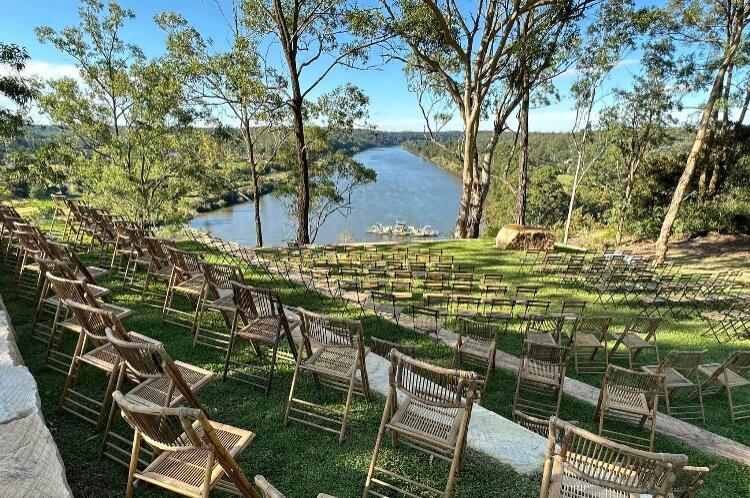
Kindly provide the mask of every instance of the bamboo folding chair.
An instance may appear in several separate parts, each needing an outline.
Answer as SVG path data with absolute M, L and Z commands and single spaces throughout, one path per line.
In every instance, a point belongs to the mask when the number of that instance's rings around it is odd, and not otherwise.
M 670 498 L 675 480 L 687 462 L 687 456 L 678 454 L 655 453 L 635 449 L 603 438 L 553 416 L 549 421 L 548 440 L 540 493 L 540 498 L 617 497 L 651 496 L 655 498 Z
M 251 287 L 232 281 L 233 293 L 233 300 L 236 310 L 230 330 L 231 334 L 227 348 L 222 380 L 226 380 L 231 366 L 232 378 L 263 389 L 266 394 L 270 393 L 278 357 L 292 361 L 296 360 L 297 352 L 293 339 L 290 326 L 279 294 L 269 290 Z M 269 367 L 265 368 L 259 366 L 241 362 L 232 358 L 238 339 L 248 341 L 259 359 L 268 356 Z M 279 348 L 285 339 L 292 354 L 284 354 Z M 269 352 L 263 352 L 262 347 L 268 348 Z
M 125 380 L 135 381 L 136 385 L 127 394 L 129 399 L 143 403 L 148 403 L 163 407 L 174 407 L 184 403 L 193 408 L 203 409 L 195 393 L 215 377 L 215 373 L 180 361 L 174 361 L 166 351 L 163 344 L 146 336 L 125 330 L 120 321 L 116 320 L 105 331 L 107 339 L 121 359 L 115 387 L 116 392 L 122 390 Z M 113 403 L 108 417 L 101 448 L 101 454 L 128 467 L 127 457 L 131 456 L 131 441 L 114 430 L 116 409 Z M 147 462 L 145 458 L 140 460 L 143 465 Z
M 67 196 L 60 194 L 51 194 L 50 197 L 53 203 L 54 209 L 51 221 L 50 230 L 49 228 L 50 233 L 63 236 L 66 230 L 70 217 L 70 212 L 66 204 Z M 59 233 L 55 231 L 55 224 L 62 219 L 63 227 L 62 232 Z
M 663 388 L 664 376 L 650 373 L 630 370 L 610 364 L 607 368 L 594 417 L 598 421 L 599 435 L 604 436 L 614 441 L 652 451 L 655 432 L 659 393 Z M 647 437 L 624 433 L 617 430 L 605 427 L 605 422 L 614 420 L 627 422 L 636 425 L 641 429 L 645 428 L 648 433 Z
M 710 472 L 710 468 L 704 467 L 684 466 L 678 474 L 672 489 L 672 495 L 676 498 L 694 498 L 699 489 L 702 487 L 706 475 Z
M 750 402 L 736 405 L 733 398 L 733 391 L 740 388 L 746 389 L 750 384 L 748 373 L 750 373 L 750 351 L 737 350 L 732 352 L 722 364 L 716 363 L 706 364 L 698 366 L 698 372 L 706 377 L 701 384 L 701 395 L 719 395 L 726 390 L 732 423 L 744 419 L 750 418 Z
M 714 310 L 702 313 L 700 315 L 708 325 L 708 329 L 701 336 L 713 335 L 717 343 L 728 342 L 736 339 L 742 336 L 744 323 L 748 320 L 747 315 L 750 315 L 747 310 L 747 303 L 734 302 L 726 310 Z
M 301 324 L 302 344 L 298 351 L 293 378 L 284 418 L 284 424 L 288 426 L 292 420 L 339 435 L 339 444 L 346 438 L 347 424 L 353 393 L 362 394 L 368 404 L 371 399 L 371 395 L 365 360 L 366 350 L 363 344 L 362 324 L 357 321 L 320 315 L 312 313 L 300 308 L 299 313 Z M 312 374 L 316 387 L 326 386 L 347 393 L 343 411 L 339 413 L 326 406 L 299 399 L 295 397 L 300 375 L 306 372 Z
M 168 241 L 152 237 L 144 237 L 143 241 L 149 256 L 148 268 L 141 291 L 141 302 L 153 307 L 163 308 L 163 304 L 166 297 L 166 291 L 162 291 L 152 288 L 152 283 L 163 285 L 166 289 L 171 279 L 173 268 L 168 256 Z
M 480 316 L 481 298 L 477 296 L 458 294 L 451 294 L 452 309 L 452 314 L 456 319 L 463 318 L 476 319 Z
M 363 304 L 363 311 L 369 311 L 381 318 L 387 320 L 391 320 L 398 324 L 403 311 L 402 307 L 398 305 L 397 300 L 393 293 L 376 290 L 372 290 Z
M 193 333 L 196 325 L 200 308 L 200 303 L 204 290 L 205 279 L 202 269 L 202 260 L 198 254 L 167 246 L 167 254 L 172 267 L 172 271 L 167 287 L 162 313 L 162 322 L 166 322 L 189 329 Z M 175 301 L 175 297 L 182 298 L 186 303 L 189 309 L 181 309 Z
M 559 344 L 562 330 L 564 323 L 564 318 L 562 315 L 528 314 L 525 318 L 524 340 L 527 341 L 554 346 Z
M 607 349 L 608 343 L 608 330 L 611 323 L 611 317 L 578 317 L 574 323 L 568 345 L 573 356 L 576 373 L 603 373 L 607 368 L 609 358 Z
M 98 286 L 98 279 L 109 274 L 109 270 L 96 266 L 86 265 L 78 256 L 71 246 L 64 244 L 48 242 L 44 251 L 49 258 L 69 263 L 74 272 L 76 278 L 85 280 L 89 286 Z
M 14 272 L 15 285 L 14 286 L 16 295 L 24 299 L 35 300 L 40 289 L 43 275 L 41 270 L 38 264 L 35 260 L 35 256 L 42 254 L 42 251 L 31 228 L 17 224 L 16 236 L 21 248 Z
M 497 273 L 487 273 L 482 278 L 480 286 L 480 290 L 483 298 L 487 299 L 488 298 L 496 297 L 499 295 L 507 293 L 507 286 L 502 283 L 504 275 Z
M 622 356 L 623 354 L 618 351 L 621 345 L 627 350 L 628 366 L 632 369 L 635 361 L 642 352 L 647 351 L 651 351 L 655 354 L 657 363 L 660 363 L 658 344 L 656 334 L 658 328 L 661 322 L 661 318 L 650 317 L 643 315 L 635 315 L 616 338 L 612 347 L 609 352 L 609 356 L 608 361 L 611 361 L 613 356 Z
M 430 302 L 425 306 L 412 305 L 410 309 L 412 318 L 412 328 L 418 332 L 422 332 L 428 335 L 434 333 L 436 337 L 439 337 L 440 330 L 445 327 L 445 322 L 448 315 L 448 298 L 446 295 L 445 307 L 437 307 L 435 302 Z
M 417 346 L 394 342 L 383 339 L 373 336 L 371 339 L 372 345 L 370 349 L 371 352 L 390 360 L 391 351 L 395 349 L 401 353 L 415 358 L 417 351 Z
M 84 333 L 83 326 L 65 305 L 65 302 L 75 302 L 108 311 L 116 315 L 118 319 L 122 319 L 132 314 L 131 309 L 109 303 L 103 302 L 96 298 L 85 281 L 58 277 L 47 272 L 46 279 L 54 290 L 57 296 L 55 313 L 44 357 L 43 364 L 51 369 L 67 375 L 69 374 L 73 356 L 64 351 L 64 344 L 63 331 L 67 330 L 78 335 L 77 344 L 80 340 L 80 335 Z
M 497 297 L 485 298 L 483 317 L 487 320 L 493 322 L 501 322 L 503 325 L 503 335 L 507 334 L 510 324 L 514 317 L 513 312 L 517 302 L 516 298 Z
M 705 422 L 705 413 L 703 403 L 703 398 L 697 370 L 708 350 L 696 351 L 680 351 L 672 350 L 660 364 L 642 366 L 641 369 L 645 372 L 664 376 L 663 391 L 667 414 L 685 420 L 700 420 Z M 687 390 L 698 398 L 698 404 L 675 406 L 673 397 L 678 391 Z
M 476 390 L 475 398 L 480 405 L 484 404 L 491 376 L 494 370 L 498 336 L 500 332 L 500 326 L 485 321 L 481 322 L 460 317 L 457 319 L 458 331 L 458 338 L 454 350 L 453 366 L 459 368 L 468 366 L 467 370 L 475 371 L 477 375 L 475 384 Z
M 568 359 L 569 349 L 565 347 L 554 345 L 548 345 L 525 341 L 523 347 L 518 373 L 513 405 L 513 413 L 519 412 L 529 416 L 548 420 L 550 416 L 558 416 L 561 402 Z
M 194 331 L 193 346 L 199 344 L 224 351 L 228 348 L 236 309 L 234 298 L 234 289 L 233 282 L 244 284 L 246 279 L 238 266 L 227 264 L 201 262 L 204 286 L 199 297 L 197 316 Z M 204 326 L 209 313 L 214 315 L 218 314 L 221 318 L 221 323 L 217 324 L 211 321 Z
M 476 378 L 476 373 L 438 367 L 406 356 L 394 350 L 391 354 L 391 365 L 389 378 L 390 388 L 373 452 L 362 498 L 372 495 L 382 497 L 385 492 L 396 492 L 409 496 L 419 496 L 384 479 L 406 484 L 410 488 L 415 488 L 447 498 L 451 497 L 457 473 L 462 469 L 467 432 L 473 404 Z M 390 432 L 393 446 L 402 444 L 421 451 L 433 458 L 437 458 L 450 463 L 446 485 L 443 491 L 378 465 L 378 456 L 386 430 Z M 383 494 L 375 489 L 384 489 Z
M 245 497 L 256 498 L 261 496 L 246 478 L 235 459 L 251 443 L 255 436 L 252 432 L 224 424 L 209 421 L 203 410 L 189 407 L 167 408 L 125 395 L 117 390 L 113 396 L 125 420 L 135 431 L 127 479 L 126 498 L 132 498 L 134 485 L 138 481 L 143 481 L 185 496 L 200 498 L 207 498 L 212 488 Z M 158 455 L 143 471 L 138 470 L 140 446 L 144 440 Z
M 67 378 L 58 405 L 58 410 L 64 410 L 93 424 L 97 432 L 101 430 L 106 420 L 113 390 L 114 391 L 120 364 L 120 358 L 114 347 L 107 341 L 106 329 L 117 326 L 119 319 L 109 310 L 70 300 L 63 300 L 64 305 L 73 315 L 81 326 L 82 330 L 74 352 Z M 84 366 L 93 367 L 105 373 L 109 379 L 103 398 L 99 400 L 93 398 L 75 388 L 82 370 Z

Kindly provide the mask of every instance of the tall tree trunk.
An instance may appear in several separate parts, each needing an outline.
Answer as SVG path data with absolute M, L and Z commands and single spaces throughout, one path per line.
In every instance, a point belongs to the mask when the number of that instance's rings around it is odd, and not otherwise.
M 725 105 L 722 114 L 722 118 L 719 135 L 720 145 L 716 161 L 713 166 L 712 173 L 707 190 L 707 198 L 713 196 L 717 190 L 719 178 L 722 171 L 725 171 L 728 166 L 730 143 L 729 102 L 733 77 L 734 64 L 729 66 L 726 75 L 726 81 L 724 85 L 723 99 Z
M 301 245 L 310 244 L 309 229 L 310 192 L 309 183 L 309 166 L 305 139 L 303 114 L 302 110 L 303 100 L 299 91 L 299 86 L 298 82 L 293 82 L 294 94 L 290 105 L 293 118 L 293 130 L 295 138 L 295 146 L 298 165 L 298 190 L 297 213 L 298 230 L 297 231 L 297 243 Z
M 520 106 L 519 123 L 519 173 L 517 195 L 516 218 L 516 224 L 524 226 L 526 223 L 526 204 L 528 180 L 528 155 L 529 133 L 529 120 L 530 98 L 528 86 L 524 91 Z
M 745 21 L 743 16 L 741 24 L 733 37 L 732 44 L 729 46 L 716 76 L 705 107 L 702 116 L 691 151 L 688 157 L 685 168 L 679 180 L 663 222 L 657 244 L 657 264 L 663 264 L 666 258 L 669 241 L 679 210 L 702 150 L 713 112 L 714 107 L 721 94 L 726 73 L 731 64 L 740 44 Z
M 469 105 L 465 109 L 464 128 L 465 126 L 463 149 L 462 186 L 459 207 L 459 211 L 454 229 L 454 238 L 463 239 L 468 236 L 468 221 L 470 209 L 472 193 L 474 187 L 477 152 L 476 140 L 478 131 L 479 117 L 478 113 L 473 113 Z
M 621 243 L 622 239 L 624 224 L 627 218 L 630 206 L 630 201 L 634 184 L 636 172 L 640 165 L 640 161 L 636 161 L 633 165 L 633 161 L 629 161 L 628 172 L 623 199 L 623 204 L 619 213 L 617 222 L 615 246 L 619 247 Z
M 250 128 L 250 124 L 248 120 L 243 120 L 243 129 L 246 152 L 247 159 L 251 169 L 251 175 L 253 190 L 253 197 L 255 224 L 256 240 L 256 247 L 263 247 L 263 243 L 262 228 L 260 210 L 260 192 L 258 182 L 258 175 L 257 166 L 255 158 L 254 144 Z
M 571 193 L 564 230 L 564 234 L 563 243 L 566 244 L 568 243 L 569 234 L 577 191 L 579 185 L 581 172 L 584 158 L 584 150 L 582 149 L 578 151 L 575 171 L 572 186 Z

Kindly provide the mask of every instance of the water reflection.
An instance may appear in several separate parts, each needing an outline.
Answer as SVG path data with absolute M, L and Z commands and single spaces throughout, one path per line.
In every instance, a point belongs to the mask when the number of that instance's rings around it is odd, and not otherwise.
M 418 226 L 429 225 L 440 231 L 440 238 L 450 237 L 458 210 L 460 187 L 460 178 L 400 148 L 390 147 L 371 149 L 355 155 L 356 159 L 377 172 L 377 181 L 358 189 L 353 195 L 351 212 L 332 214 L 319 231 L 315 243 L 334 243 L 362 241 L 404 240 L 403 238 L 374 235 L 366 233 L 367 227 L 379 223 L 392 226 L 397 219 L 405 219 L 408 224 Z M 250 202 L 199 215 L 189 223 L 191 227 L 209 231 L 216 236 L 250 246 L 255 246 L 255 228 L 253 206 Z M 296 223 L 289 215 L 283 198 L 267 194 L 261 200 L 261 214 L 265 246 L 281 245 L 295 238 Z

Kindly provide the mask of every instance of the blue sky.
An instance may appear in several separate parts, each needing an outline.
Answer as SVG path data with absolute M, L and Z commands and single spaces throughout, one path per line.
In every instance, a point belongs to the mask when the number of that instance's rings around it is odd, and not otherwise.
M 3 14 L 0 18 L 0 41 L 17 43 L 26 47 L 31 56 L 28 73 L 48 77 L 71 76 L 77 74 L 72 60 L 51 46 L 39 43 L 34 33 L 35 26 L 46 25 L 56 28 L 77 24 L 77 2 L 72 0 L 0 0 Z M 416 102 L 416 97 L 408 91 L 401 65 L 393 63 L 376 70 L 364 71 L 355 71 L 343 68 L 333 71 L 320 90 L 327 91 L 343 83 L 350 82 L 362 88 L 370 98 L 370 122 L 379 129 L 389 131 L 407 130 L 422 131 L 423 120 Z M 154 14 L 168 10 L 177 10 L 207 37 L 212 37 L 220 44 L 226 37 L 223 20 L 211 2 L 198 0 L 120 0 L 121 5 L 135 11 L 137 18 L 128 24 L 124 37 L 142 48 L 148 56 L 158 56 L 164 52 L 164 34 L 153 22 Z M 533 131 L 570 131 L 573 115 L 569 102 L 564 101 L 532 112 L 530 126 Z M 612 74 L 611 81 L 621 81 L 629 72 L 637 69 L 636 61 L 627 61 Z M 563 97 L 576 76 L 571 72 L 558 78 L 556 83 Z M 448 129 L 458 129 L 458 122 L 449 124 Z

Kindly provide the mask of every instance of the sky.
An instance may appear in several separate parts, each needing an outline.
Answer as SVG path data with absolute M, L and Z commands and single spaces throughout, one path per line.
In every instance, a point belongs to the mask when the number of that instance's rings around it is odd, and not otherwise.
M 45 25 L 58 29 L 77 24 L 77 0 L 0 0 L 0 42 L 23 45 L 32 56 L 26 73 L 49 78 L 77 75 L 77 71 L 70 57 L 57 51 L 54 47 L 40 43 L 34 33 L 34 27 Z M 345 83 L 354 83 L 370 97 L 370 123 L 384 131 L 423 131 L 424 123 L 415 95 L 409 92 L 401 64 L 391 63 L 374 70 L 362 71 L 340 68 L 331 73 L 319 89 L 323 93 Z M 134 11 L 137 18 L 128 23 L 122 37 L 136 44 L 151 58 L 164 54 L 164 34 L 153 22 L 154 15 L 169 10 L 177 10 L 206 37 L 214 39 L 217 44 L 225 43 L 227 36 L 224 20 L 212 3 L 205 0 L 120 0 L 121 5 Z M 549 106 L 533 110 L 529 120 L 531 131 L 570 131 L 574 117 L 570 102 L 564 100 Z M 628 77 L 629 72 L 637 70 L 637 59 L 627 59 L 611 74 L 609 86 Z M 569 71 L 554 80 L 559 92 L 563 97 L 575 78 L 575 71 Z M 457 120 L 448 124 L 447 129 L 459 129 L 460 124 Z M 35 115 L 36 122 L 44 119 Z M 486 123 L 481 127 L 488 128 L 491 123 Z

